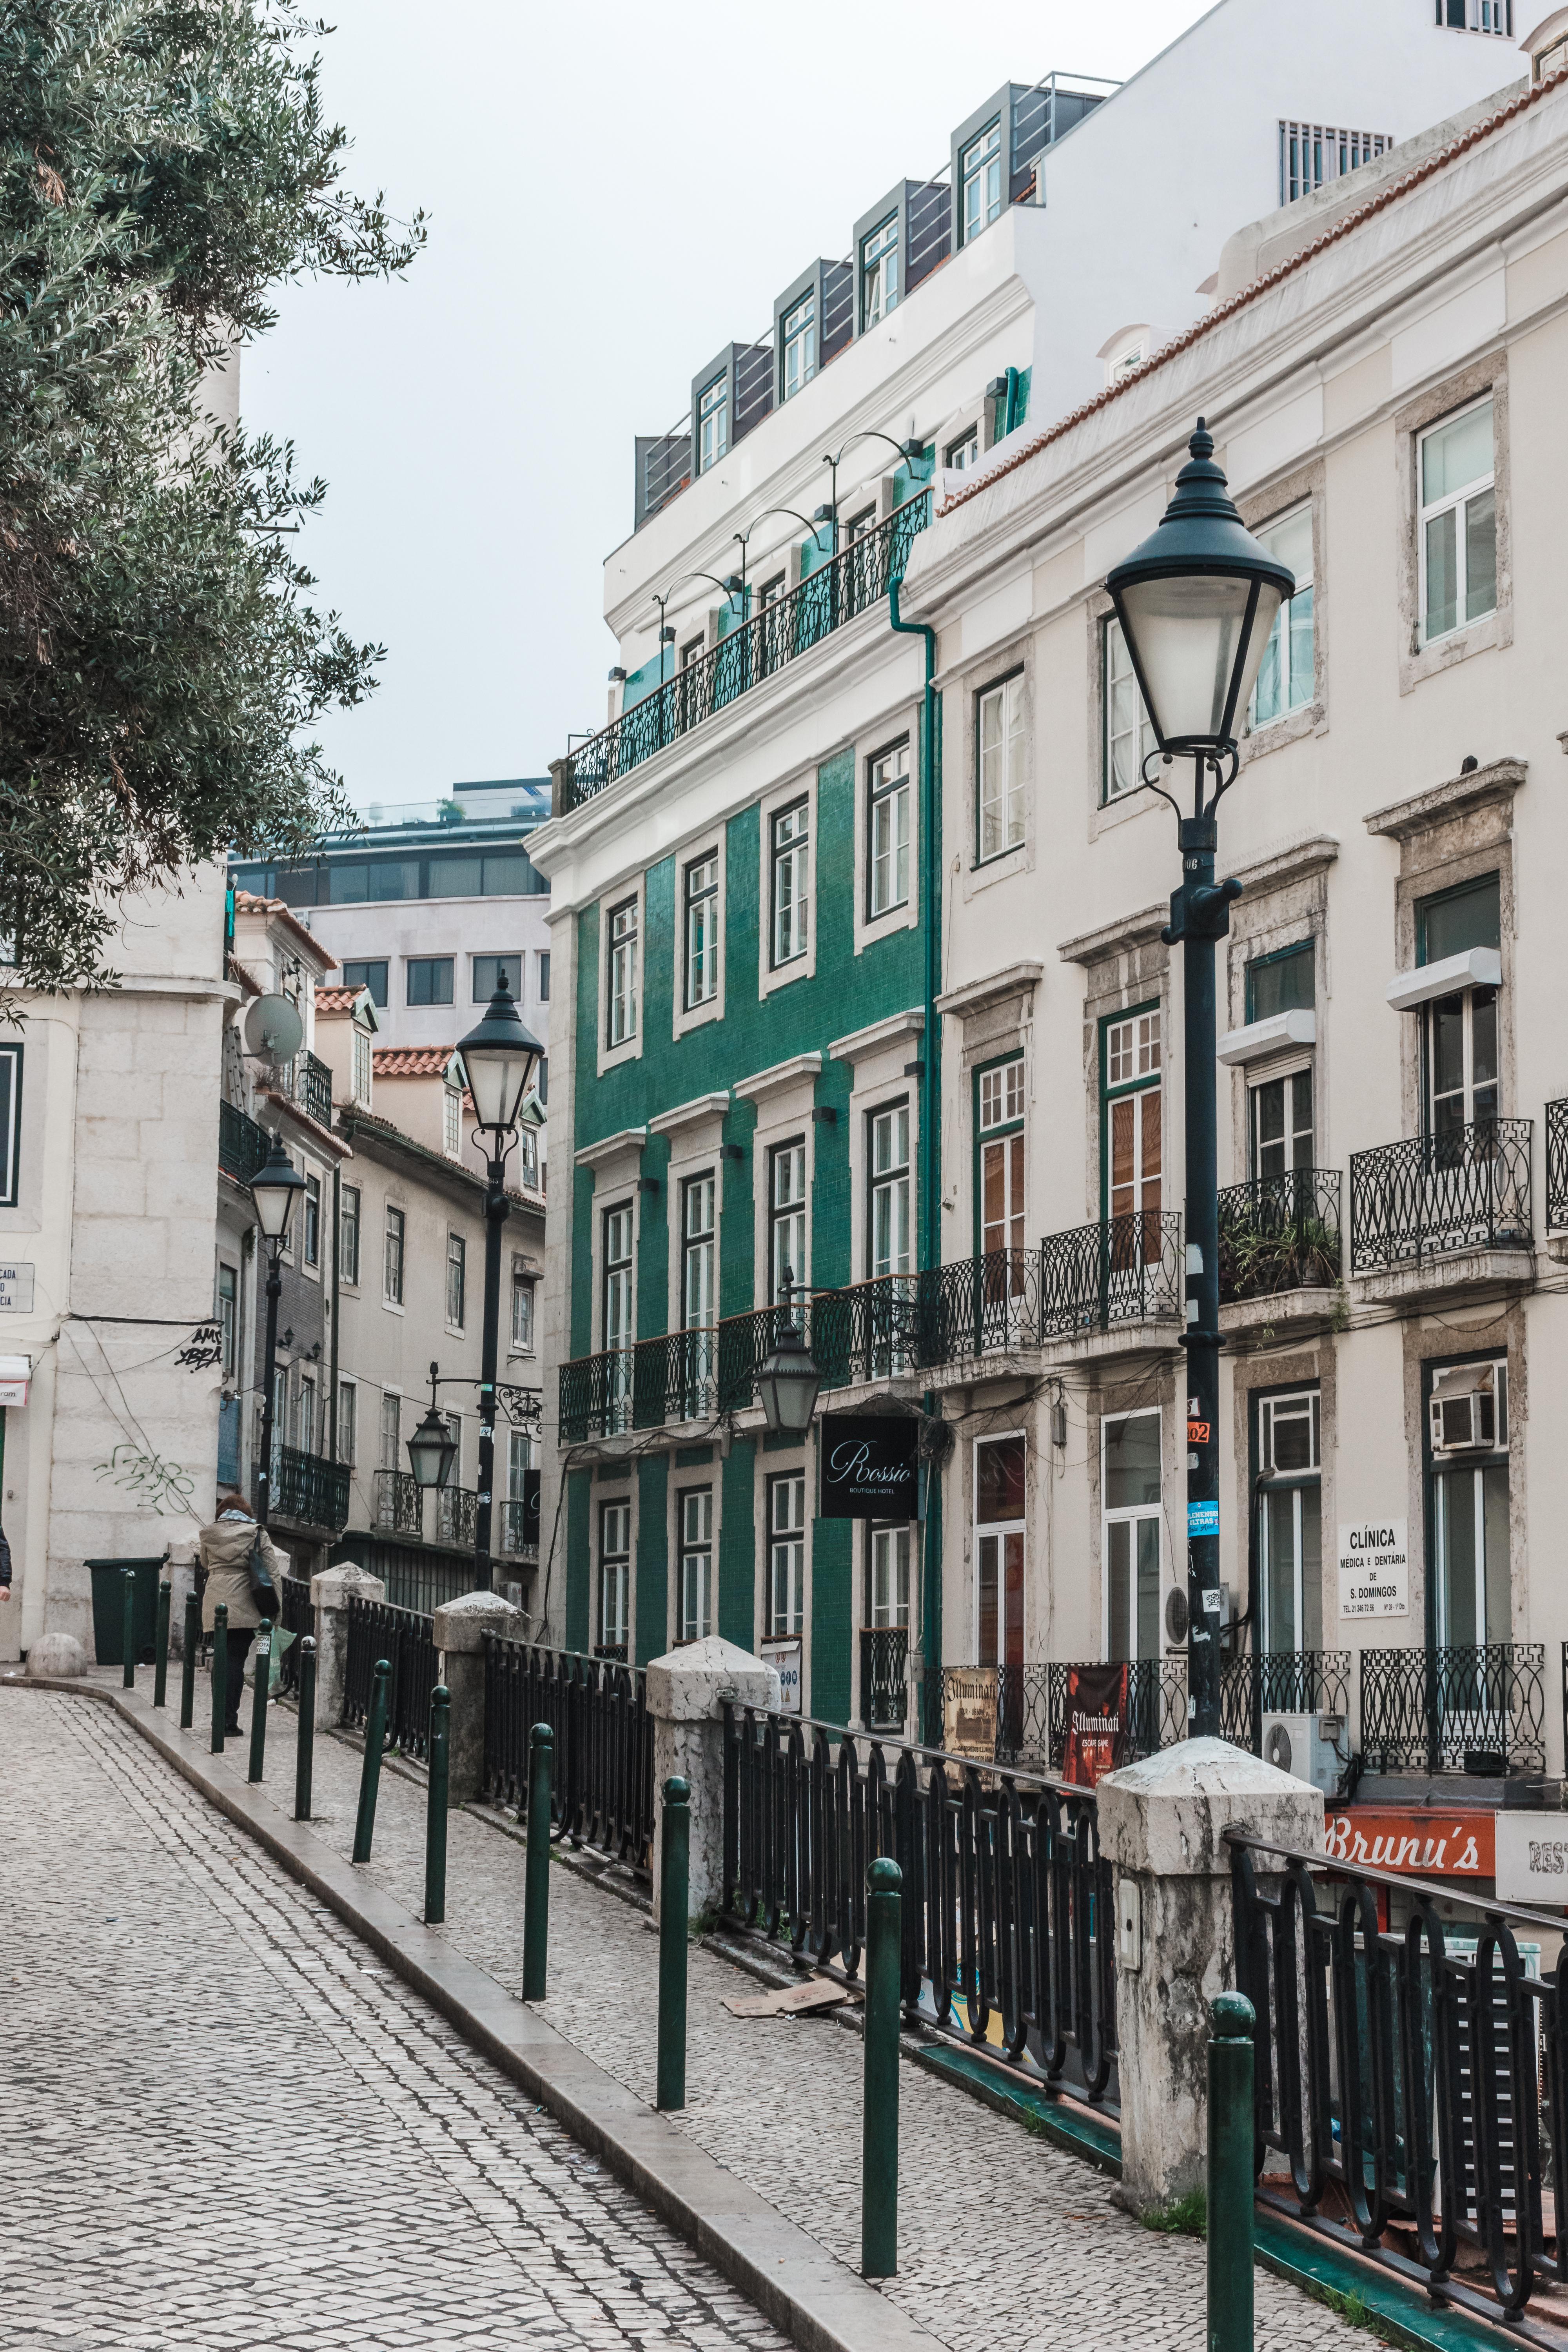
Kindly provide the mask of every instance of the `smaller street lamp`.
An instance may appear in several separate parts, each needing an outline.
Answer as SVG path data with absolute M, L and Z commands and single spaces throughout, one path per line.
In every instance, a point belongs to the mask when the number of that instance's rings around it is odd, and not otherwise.
M 456 1444 L 447 1423 L 438 1411 L 435 1401 L 436 1370 L 432 1366 L 432 1400 L 428 1410 L 406 1444 L 413 1475 L 419 1492 L 445 1488 L 456 1457 Z
M 784 1268 L 782 1302 L 785 1321 L 755 1379 L 768 1429 L 772 1433 L 803 1437 L 809 1432 L 822 1376 L 812 1356 L 793 1306 L 795 1286 L 791 1268 Z
M 268 1157 L 251 1180 L 249 1187 L 258 1219 L 268 1253 L 264 1359 L 264 1382 L 260 1462 L 257 1473 L 257 1521 L 261 1528 L 268 1525 L 271 1494 L 279 1306 L 281 1294 L 280 1260 L 296 1200 L 305 1192 L 305 1180 L 289 1160 L 278 1133 L 273 1132 Z

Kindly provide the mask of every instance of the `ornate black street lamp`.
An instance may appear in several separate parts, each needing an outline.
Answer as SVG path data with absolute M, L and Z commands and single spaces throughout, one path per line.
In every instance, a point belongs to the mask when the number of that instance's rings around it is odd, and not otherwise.
M 435 1398 L 439 1369 L 432 1362 L 430 1377 L 432 1392 L 430 1405 L 407 1444 L 412 1475 L 421 1493 L 442 1488 L 446 1486 L 456 1457 L 457 1447 L 448 1424 L 438 1411 Z
M 281 1286 L 280 1260 L 295 1203 L 305 1190 L 305 1180 L 290 1162 L 278 1133 L 273 1133 L 268 1158 L 251 1180 L 249 1187 L 260 1230 L 268 1251 L 264 1359 L 264 1384 L 260 1464 L 257 1475 L 257 1520 L 261 1528 L 268 1526 L 275 1412 L 275 1363 Z
M 1215 886 L 1216 803 L 1236 779 L 1239 730 L 1276 615 L 1295 590 L 1295 579 L 1245 528 L 1213 457 L 1214 443 L 1201 417 L 1170 504 L 1157 529 L 1107 579 L 1158 748 L 1143 761 L 1143 783 L 1167 798 L 1176 814 L 1184 874 L 1163 939 L 1184 946 L 1186 1243 L 1188 1667 L 1190 1727 L 1200 1737 L 1220 1732 L 1218 1401 L 1218 1304 L 1215 1063 L 1215 943 L 1229 931 L 1229 904 L 1242 890 L 1235 878 Z M 1189 816 L 1150 772 L 1183 757 L 1194 761 L 1193 814 Z
M 791 1271 L 786 1266 L 782 1286 L 781 1306 L 785 1321 L 756 1375 L 757 1387 L 769 1433 L 803 1437 L 809 1432 L 822 1376 L 810 1352 L 793 1305 L 795 1286 Z
M 544 1049 L 520 1019 L 504 970 L 481 1023 L 463 1038 L 457 1049 L 465 1085 L 473 1100 L 477 1130 L 486 1141 L 487 1171 L 485 1265 L 475 1558 L 476 1589 L 491 1590 L 491 1527 L 500 1277 L 500 1228 L 509 1213 L 504 1183 L 505 1161 L 516 1140 L 519 1116 Z

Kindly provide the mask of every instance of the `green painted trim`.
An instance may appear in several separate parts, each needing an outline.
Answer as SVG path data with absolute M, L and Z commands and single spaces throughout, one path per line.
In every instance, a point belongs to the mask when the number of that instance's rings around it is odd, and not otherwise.
M 710 1466 L 713 1456 L 712 1445 L 678 1447 L 674 1457 L 676 1468 L 691 1468 Z
M 810 1710 L 816 1718 L 837 1724 L 847 1724 L 852 1684 L 853 1611 L 852 1607 L 853 1521 L 814 1517 L 812 1523 L 811 1605 L 805 1633 L 811 1664 Z
M 584 1652 L 588 1649 L 591 1610 L 591 1475 L 585 1471 L 568 1471 L 566 1481 L 566 1555 L 564 1644 L 567 1649 Z
M 973 1250 L 976 1257 L 982 1254 L 984 1220 L 982 1176 L 982 1145 L 1005 1139 L 1024 1129 L 1027 1121 L 1022 1117 L 985 1131 L 982 1137 L 980 1118 L 981 1080 L 987 1072 L 1025 1059 L 1022 1048 L 1013 1048 L 973 1066 L 972 1073 L 971 1103 L 972 1182 L 973 1204 Z
M 1159 997 L 1100 1015 L 1097 1041 L 1097 1061 L 1099 1093 L 1100 1214 L 1102 1224 L 1109 1216 L 1110 1156 L 1106 1112 L 1110 1102 L 1130 1095 L 1163 1086 L 1164 1068 L 1164 1041 L 1163 1036 L 1161 1071 L 1155 1077 L 1128 1081 L 1113 1088 L 1108 1085 L 1108 1028 L 1160 1008 Z M 1164 1138 L 1162 1134 L 1162 1160 L 1164 1154 Z
M 754 1651 L 756 1607 L 754 1499 L 755 1440 L 736 1437 L 730 1458 L 721 1464 L 721 1515 L 716 1567 L 715 1632 L 747 1651 Z
M 1416 2352 L 1497 2352 L 1498 2347 L 1520 2341 L 1510 2331 L 1434 2302 L 1417 2284 L 1397 2276 L 1374 2261 L 1337 2247 L 1313 2231 L 1260 2206 L 1254 2206 L 1256 2263 L 1317 2300 L 1326 2302 L 1353 2296 L 1365 2307 L 1384 2338 Z
M 1012 2116 L 1033 2134 L 1049 2139 L 1071 2154 L 1088 2160 L 1102 2170 L 1120 2177 L 1121 2165 L 1120 2131 L 1109 2124 L 1100 2124 L 1044 2087 L 1035 2089 L 1024 2076 L 1005 2074 L 1001 2067 L 945 2041 L 931 2039 L 921 2043 L 917 2062 L 929 2071 L 951 2081 L 999 2113 Z
M 642 1456 L 637 1465 L 638 1503 L 637 1537 L 633 1568 L 632 1623 L 633 1662 L 640 1666 L 665 1652 L 668 1622 L 668 1454 L 655 1453 Z

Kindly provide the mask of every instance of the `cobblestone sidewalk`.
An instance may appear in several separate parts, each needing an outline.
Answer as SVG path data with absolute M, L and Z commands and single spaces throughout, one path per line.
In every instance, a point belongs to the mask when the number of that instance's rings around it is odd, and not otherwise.
M 384 2352 L 405 2346 L 478 2352 L 614 2352 L 626 2346 L 785 2352 L 784 2339 L 238 1830 L 234 1829 L 108 1709 L 84 1699 L 0 1688 L 0 1787 L 5 1799 L 4 2156 L 0 2160 L 0 2333 L 8 2352 Z M 456 1822 L 468 1874 L 507 1842 L 467 1822 Z M 336 1741 L 321 1742 L 331 1803 L 354 1761 Z M 388 1785 L 389 1832 L 416 1792 Z
M 1191 2352 L 1205 2342 L 1205 2248 L 1194 2239 L 1151 2234 L 1112 2204 L 1106 2177 L 922 2070 L 906 2066 L 900 2080 L 900 2273 L 883 2292 L 956 2352 L 1067 2352 L 1113 2341 L 1122 2352 Z M 757 1988 L 721 1957 L 693 1948 L 689 1985 L 688 2105 L 681 2121 L 701 2147 L 846 2263 L 858 2265 L 861 2042 L 825 2019 L 737 2020 L 721 2006 L 723 1995 Z M 549 2021 L 643 2100 L 654 2100 L 658 1939 L 644 1915 L 566 1869 L 552 1873 Z M 521 1990 L 524 1848 L 485 1822 L 461 1811 L 450 1817 L 447 1930 L 456 1946 L 504 1986 Z M 416 1916 L 423 1908 L 425 1793 L 422 1785 L 392 1769 L 383 1772 L 371 1874 Z M 1365 2352 L 1368 2336 L 1262 2270 L 1256 2275 L 1257 2352 Z M 314 1832 L 342 1854 L 351 1853 L 361 1758 L 344 1740 L 319 1735 L 315 1745 Z M 278 1717 L 283 1756 L 269 1768 L 277 1802 L 291 1801 L 292 1717 Z

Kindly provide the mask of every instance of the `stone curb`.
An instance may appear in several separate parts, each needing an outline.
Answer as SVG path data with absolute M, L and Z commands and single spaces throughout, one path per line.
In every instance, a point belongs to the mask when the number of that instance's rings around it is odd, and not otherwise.
M 155 1715 L 148 1696 L 68 1679 L 6 1677 L 7 1685 L 87 1696 L 115 1710 L 197 1790 L 340 1916 L 475 2046 L 523 2088 L 805 2352 L 946 2352 L 942 2344 L 694 2144 L 685 2132 L 647 2107 L 549 2024 L 537 2008 L 523 2004 L 288 1814 L 225 1757 L 215 1757 L 196 1731 L 181 1732 L 169 1714 Z

